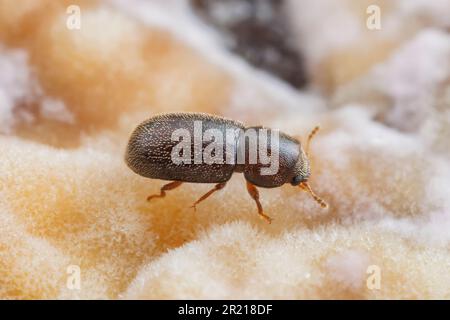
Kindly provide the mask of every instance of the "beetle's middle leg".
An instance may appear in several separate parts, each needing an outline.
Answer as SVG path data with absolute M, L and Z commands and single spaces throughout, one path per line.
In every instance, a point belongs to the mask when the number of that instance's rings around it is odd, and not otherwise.
M 253 199 L 255 200 L 258 210 L 258 214 L 270 224 L 273 219 L 265 214 L 264 214 L 262 206 L 259 200 L 259 193 L 255 185 L 247 181 L 247 188 L 248 192 Z
M 151 195 L 147 197 L 147 201 L 151 201 L 154 198 L 162 198 L 166 196 L 166 191 L 174 189 L 181 185 L 183 183 L 180 181 L 175 181 L 171 182 L 162 186 L 160 190 L 160 194 L 157 194 Z
M 207 198 L 212 194 L 217 191 L 220 190 L 225 187 L 226 183 L 227 182 L 222 182 L 224 183 L 220 183 L 216 184 L 214 188 L 209 191 L 196 201 L 191 207 L 192 209 L 193 207 L 195 211 L 196 209 L 196 205 L 198 204 Z

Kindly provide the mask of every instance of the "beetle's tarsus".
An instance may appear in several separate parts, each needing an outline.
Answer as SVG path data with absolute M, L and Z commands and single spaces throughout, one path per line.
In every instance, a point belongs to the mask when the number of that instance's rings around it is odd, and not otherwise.
M 222 182 L 224 183 L 219 183 L 215 185 L 213 189 L 210 190 L 197 200 L 190 208 L 193 208 L 195 212 L 196 210 L 196 205 L 203 201 L 207 198 L 212 194 L 217 191 L 220 190 L 225 187 L 226 183 L 227 182 Z
M 147 201 L 150 201 L 155 198 L 164 198 L 166 195 L 166 191 L 174 189 L 181 185 L 183 183 L 180 181 L 174 181 L 172 182 L 171 182 L 162 186 L 160 190 L 160 194 L 149 195 L 147 198 Z
M 267 215 L 262 212 L 258 212 L 258 213 L 262 219 L 266 221 L 267 223 L 271 224 L 273 220 L 273 218 L 271 218 L 271 217 Z
M 252 198 L 253 198 L 256 203 L 258 209 L 258 213 L 260 217 L 267 221 L 270 224 L 272 221 L 274 219 L 264 213 L 262 206 L 259 200 L 259 194 L 258 190 L 255 185 L 247 181 L 247 188 L 248 192 Z

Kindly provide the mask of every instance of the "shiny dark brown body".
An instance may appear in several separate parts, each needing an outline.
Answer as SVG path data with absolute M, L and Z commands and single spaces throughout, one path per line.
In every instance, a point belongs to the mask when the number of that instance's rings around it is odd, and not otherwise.
M 198 164 L 194 164 L 194 151 L 191 155 L 192 163 L 188 164 L 174 164 L 171 158 L 172 149 L 180 142 L 172 140 L 172 133 L 176 130 L 181 128 L 189 131 L 194 136 L 194 121 L 201 121 L 202 125 L 202 134 L 209 129 L 219 129 L 225 138 L 227 128 L 235 132 L 236 137 L 235 142 L 231 147 L 236 151 L 237 146 L 236 144 L 240 129 L 244 129 L 243 125 L 236 121 L 204 114 L 194 113 L 169 113 L 155 116 L 139 125 L 134 131 L 131 137 L 127 148 L 126 157 L 126 161 L 129 167 L 138 174 L 149 178 L 167 180 L 174 180 L 193 183 L 216 183 L 225 182 L 229 180 L 235 169 L 236 164 L 226 164 L 226 147 L 224 143 L 223 148 L 223 164 L 207 164 L 203 162 Z M 203 151 L 211 141 L 204 141 L 202 147 Z M 194 150 L 194 140 L 192 139 L 191 149 Z
M 277 146 L 279 166 L 275 174 L 261 175 L 261 168 L 268 167 L 268 164 L 262 164 L 258 156 L 256 163 L 249 163 L 248 158 L 249 145 L 243 133 L 248 129 L 252 129 L 258 132 L 264 128 L 254 127 L 246 128 L 242 123 L 221 117 L 200 113 L 169 113 L 155 116 L 141 123 L 133 132 L 128 143 L 125 158 L 127 164 L 135 173 L 148 178 L 174 181 L 162 187 L 159 195 L 150 196 L 149 200 L 156 197 L 164 197 L 166 191 L 176 188 L 184 182 L 193 183 L 216 183 L 215 187 L 196 202 L 193 207 L 214 192 L 223 188 L 234 172 L 243 172 L 247 182 L 247 188 L 250 194 L 257 204 L 259 214 L 270 222 L 270 218 L 263 213 L 256 186 L 271 188 L 280 186 L 286 183 L 294 185 L 299 185 L 306 182 L 310 175 L 308 159 L 298 140 L 280 132 Z M 222 134 L 224 139 L 221 145 L 223 158 L 222 163 L 207 164 L 203 162 L 195 163 L 195 151 L 191 155 L 191 163 L 174 163 L 171 156 L 173 148 L 179 143 L 172 135 L 175 130 L 183 129 L 190 133 L 192 137 L 200 133 L 194 130 L 195 122 L 201 122 L 201 135 L 210 129 L 214 129 Z M 273 154 L 271 139 L 267 145 L 266 154 Z M 246 160 L 242 163 L 238 161 L 237 155 L 244 152 Z M 202 141 L 201 152 L 209 145 L 212 141 Z M 194 140 L 192 140 L 191 149 L 195 149 Z M 230 157 L 235 161 L 230 163 Z M 266 129 L 270 133 L 270 129 Z

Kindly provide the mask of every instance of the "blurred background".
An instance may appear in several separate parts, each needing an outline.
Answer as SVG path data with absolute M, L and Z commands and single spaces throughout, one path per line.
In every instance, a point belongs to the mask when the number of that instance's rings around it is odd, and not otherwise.
M 261 120 L 290 108 L 302 112 L 337 107 L 350 103 L 362 103 L 375 107 L 377 118 L 385 124 L 404 130 L 417 130 L 431 109 L 430 104 L 442 105 L 448 80 L 447 34 L 449 25 L 446 17 L 449 7 L 447 0 L 345 1 L 234 0 L 130 1 L 113 0 L 69 2 L 24 1 L 14 6 L 8 1 L 1 1 L 2 98 L 1 129 L 4 134 L 12 130 L 25 137 L 57 144 L 75 144 L 80 132 L 115 125 L 122 112 L 141 110 L 196 110 L 227 114 L 243 118 L 257 109 Z
M 0 298 L 427 298 L 449 298 L 450 193 L 450 0 L 60 0 L 0 0 Z M 124 148 L 133 128 L 152 114 L 177 111 L 206 112 L 225 116 L 253 125 L 266 125 L 301 138 L 319 123 L 323 129 L 314 143 L 312 186 L 331 205 L 328 212 L 319 212 L 313 201 L 289 187 L 260 191 L 264 207 L 276 221 L 269 228 L 258 220 L 252 200 L 245 194 L 242 177 L 234 177 L 224 190 L 194 215 L 185 208 L 209 186 L 186 186 L 173 193 L 173 198 L 150 205 L 143 200 L 162 183 L 135 176 L 123 163 Z M 365 287 L 366 267 L 376 264 L 383 270 L 386 281 L 381 289 L 372 291 Z M 67 266 L 79 266 L 83 276 L 80 290 L 67 287 Z

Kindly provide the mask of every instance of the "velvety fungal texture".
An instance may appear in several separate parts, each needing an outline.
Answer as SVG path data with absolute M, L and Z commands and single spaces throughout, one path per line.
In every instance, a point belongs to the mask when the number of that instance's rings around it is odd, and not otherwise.
M 0 0 L 0 299 L 99 298 L 103 299 L 226 298 L 342 298 L 346 299 L 429 298 L 450 298 L 450 115 L 448 1 L 350 1 L 282 1 L 292 42 L 304 58 L 312 86 L 298 92 L 278 78 L 247 64 L 243 58 L 228 52 L 217 41 L 217 35 L 200 22 L 187 1 L 160 1 L 120 0 L 100 1 Z M 243 174 L 234 174 L 225 187 L 191 210 L 192 203 L 214 186 L 209 184 L 183 184 L 164 198 L 146 202 L 147 195 L 157 193 L 166 181 L 146 179 L 129 170 L 124 160 L 126 145 L 134 127 L 154 114 L 172 111 L 209 112 L 241 121 L 247 126 L 260 125 L 280 129 L 304 142 L 309 131 L 320 123 L 321 129 L 311 145 L 311 186 L 330 206 L 324 211 L 308 194 L 289 184 L 273 189 L 259 188 L 263 209 L 274 219 L 270 225 L 258 217 L 256 205 L 247 193 Z M 385 18 L 382 30 L 371 32 L 365 27 L 367 4 L 379 4 Z M 66 29 L 67 6 L 75 3 L 81 7 L 82 25 L 80 30 Z

